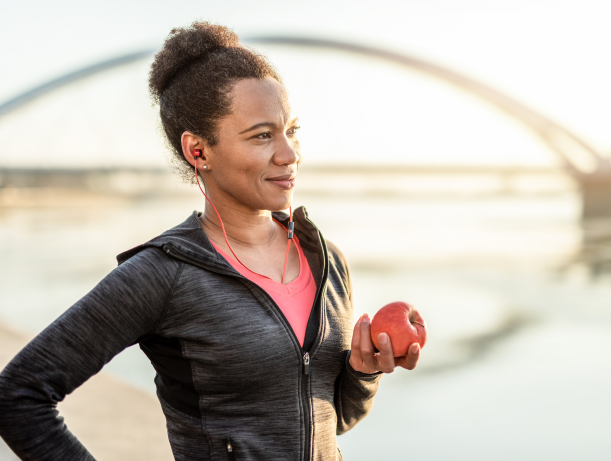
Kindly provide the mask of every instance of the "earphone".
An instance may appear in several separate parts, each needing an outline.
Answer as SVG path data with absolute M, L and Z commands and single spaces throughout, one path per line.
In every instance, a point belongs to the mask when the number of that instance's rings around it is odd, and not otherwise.
M 195 175 L 198 186 L 207 201 L 212 207 L 219 220 L 225 241 L 232 254 L 239 263 L 250 272 L 263 277 L 268 278 L 268 277 L 253 271 L 246 266 L 238 257 L 232 248 L 228 240 L 222 219 L 216 208 L 204 191 L 199 181 L 199 177 L 197 167 L 197 158 L 203 158 L 203 153 L 202 149 L 194 149 L 193 151 Z M 291 240 L 293 239 L 294 233 L 294 225 L 292 211 L 292 205 L 289 208 L 289 221 L 287 231 L 287 247 L 283 269 L 282 284 L 285 284 L 285 276 L 289 253 Z M 207 165 L 205 165 L 203 169 L 207 169 Z

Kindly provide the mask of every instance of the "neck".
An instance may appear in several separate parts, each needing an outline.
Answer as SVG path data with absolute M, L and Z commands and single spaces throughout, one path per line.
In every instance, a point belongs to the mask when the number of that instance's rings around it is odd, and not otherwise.
M 222 220 L 228 240 L 233 245 L 259 248 L 271 245 L 278 232 L 278 226 L 273 222 L 270 211 L 249 209 L 245 207 L 219 200 L 213 202 Z M 219 219 L 212 206 L 206 201 L 204 214 L 201 219 L 203 229 L 211 240 L 216 244 L 224 244 L 223 231 Z

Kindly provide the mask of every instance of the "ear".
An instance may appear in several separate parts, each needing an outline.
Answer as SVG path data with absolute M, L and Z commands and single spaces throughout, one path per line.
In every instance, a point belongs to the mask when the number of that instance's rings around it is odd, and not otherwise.
M 195 162 L 198 161 L 199 163 L 197 164 L 198 168 L 202 167 L 206 160 L 207 152 L 209 148 L 205 142 L 202 138 L 186 130 L 181 137 L 181 142 L 183 154 L 185 158 L 191 165 L 195 167 Z M 195 152 L 195 149 L 201 149 L 202 153 L 202 157 L 196 159 L 194 156 Z

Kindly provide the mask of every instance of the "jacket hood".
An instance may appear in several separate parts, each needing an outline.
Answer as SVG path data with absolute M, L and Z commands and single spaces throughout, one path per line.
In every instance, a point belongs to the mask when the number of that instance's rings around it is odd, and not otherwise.
M 184 222 L 145 243 L 117 255 L 117 261 L 120 265 L 141 251 L 147 248 L 157 248 L 169 254 L 174 254 L 178 253 L 190 261 L 207 268 L 222 272 L 236 272 L 226 260 L 217 252 L 201 227 L 199 219 L 203 212 L 194 211 Z M 309 219 L 305 207 L 297 207 L 293 213 L 293 220 L 295 224 L 295 233 L 307 258 L 315 277 L 321 274 L 315 274 L 324 266 L 326 258 L 326 247 L 319 231 Z M 284 212 L 273 212 L 271 216 L 286 226 L 290 217 Z

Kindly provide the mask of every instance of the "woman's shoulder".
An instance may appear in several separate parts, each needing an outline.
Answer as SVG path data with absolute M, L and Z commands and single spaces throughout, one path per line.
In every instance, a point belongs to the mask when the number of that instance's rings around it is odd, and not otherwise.
M 341 274 L 342 278 L 346 279 L 350 279 L 350 274 L 348 262 L 346 258 L 342 252 L 333 242 L 326 240 L 327 251 L 329 260 L 330 267 L 335 269 Z
M 337 245 L 335 245 L 332 241 L 326 240 L 326 242 L 329 258 L 334 260 L 333 261 L 337 264 L 342 266 L 347 267 L 348 265 L 347 259 Z
M 205 242 L 201 238 L 205 235 L 202 230 L 199 223 L 199 212 L 193 211 L 185 221 L 142 244 L 121 253 L 116 257 L 118 264 L 120 265 L 146 250 L 145 255 L 153 255 L 155 252 L 163 254 L 165 245 L 172 244 L 186 245 L 192 249 L 197 250 L 203 245 L 206 250 Z
M 147 284 L 153 284 L 159 287 L 169 287 L 174 279 L 182 262 L 170 257 L 159 248 L 153 247 L 145 247 L 140 249 L 129 257 L 119 262 L 118 266 L 108 275 L 118 277 L 123 280 L 128 281 L 134 286 L 143 286 Z
M 118 266 L 124 266 L 141 267 L 145 266 L 156 267 L 170 265 L 174 265 L 177 261 L 173 258 L 169 257 L 163 250 L 164 249 L 154 246 L 143 246 L 141 247 L 136 247 L 135 251 L 129 250 L 129 255 L 125 255 L 126 252 L 120 254 L 117 258 L 118 262 Z

